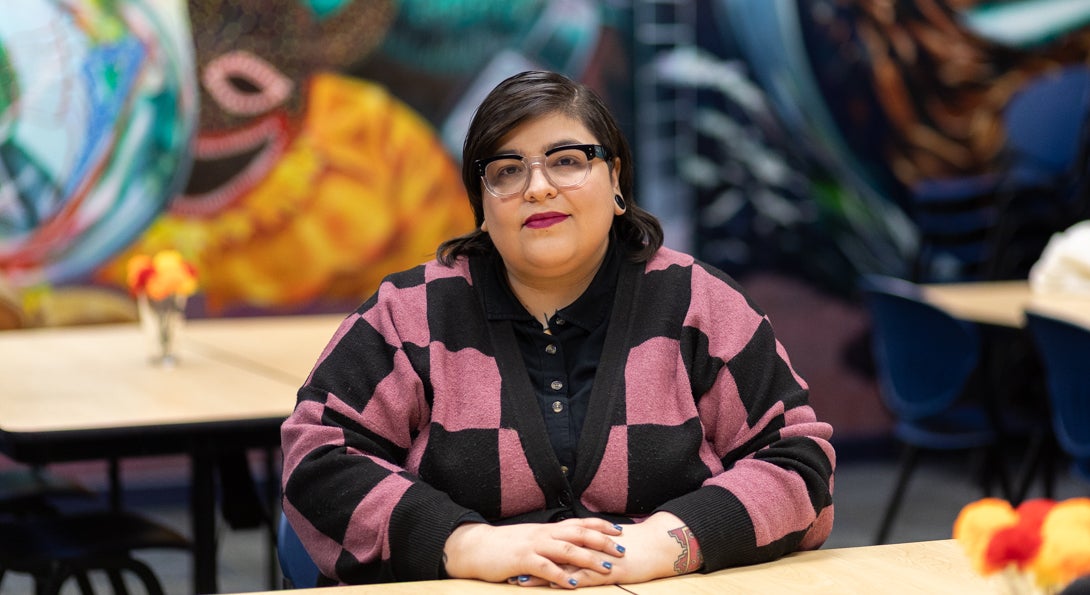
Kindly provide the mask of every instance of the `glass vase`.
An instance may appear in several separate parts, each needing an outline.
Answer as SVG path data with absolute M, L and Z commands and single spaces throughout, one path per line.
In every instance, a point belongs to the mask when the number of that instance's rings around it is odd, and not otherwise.
M 185 322 L 185 309 L 187 297 L 183 295 L 173 295 L 157 300 L 143 295 L 138 298 L 139 318 L 144 331 L 150 341 L 152 351 L 150 361 L 154 365 L 167 367 L 177 365 L 177 344 Z

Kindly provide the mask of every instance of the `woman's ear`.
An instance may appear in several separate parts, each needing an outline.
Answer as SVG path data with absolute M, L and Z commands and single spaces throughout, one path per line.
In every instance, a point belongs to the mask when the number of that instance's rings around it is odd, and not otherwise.
M 611 176 L 614 194 L 620 194 L 619 178 L 622 165 L 619 157 L 614 157 L 611 170 Z

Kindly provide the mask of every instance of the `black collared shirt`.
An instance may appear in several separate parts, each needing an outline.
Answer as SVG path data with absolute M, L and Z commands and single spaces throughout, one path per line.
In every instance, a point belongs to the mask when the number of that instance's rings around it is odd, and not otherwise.
M 576 463 L 576 449 L 588 407 L 594 379 L 603 347 L 620 267 L 620 254 L 611 244 L 602 264 L 588 288 L 575 302 L 557 311 L 549 320 L 549 333 L 545 332 L 539 321 L 522 306 L 509 287 L 502 264 L 496 263 L 494 276 L 483 281 L 482 288 L 490 305 L 488 315 L 490 319 L 510 318 L 554 451 L 567 477 L 572 477 Z

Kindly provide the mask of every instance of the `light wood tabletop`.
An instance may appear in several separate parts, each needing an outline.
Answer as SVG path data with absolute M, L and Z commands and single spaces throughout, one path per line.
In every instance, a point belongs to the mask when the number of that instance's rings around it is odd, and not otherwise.
M 197 424 L 286 417 L 295 405 L 295 388 L 287 382 L 222 360 L 181 342 L 178 363 L 172 367 L 160 367 L 149 364 L 150 345 L 137 323 L 94 326 L 4 331 L 0 336 L 0 361 L 5 373 L 0 393 L 0 430 L 10 434 L 18 434 Z
M 616 586 L 581 587 L 573 591 L 568 591 L 546 588 L 528 588 L 502 583 L 489 583 L 481 581 L 458 579 L 410 582 L 288 590 L 271 591 L 259 593 L 246 593 L 245 595 L 392 595 L 497 595 L 506 594 L 511 595 L 533 593 L 560 593 L 569 592 L 577 594 L 588 593 L 595 595 L 630 595 L 628 591 Z
M 279 446 L 279 426 L 295 407 L 297 387 L 305 380 L 305 372 L 316 358 L 304 345 L 295 363 L 276 360 L 262 367 L 240 363 L 240 359 L 204 346 L 198 338 L 205 326 L 208 334 L 218 338 L 217 323 L 211 320 L 201 324 L 191 323 L 195 331 L 192 340 L 185 330 L 179 339 L 177 363 L 167 368 L 150 364 L 151 342 L 137 323 L 3 331 L 0 335 L 0 367 L 4 376 L 0 388 L 0 450 L 16 461 L 31 464 L 169 454 L 187 454 L 191 462 L 190 513 L 194 546 L 194 588 L 197 593 L 216 593 L 216 501 L 215 473 L 219 455 L 255 448 L 273 449 Z M 247 345 L 250 353 L 279 347 L 257 330 L 262 324 L 255 319 L 240 330 L 237 323 L 223 321 L 224 333 Z M 313 333 L 326 339 L 333 333 L 321 325 Z M 287 372 L 275 375 L 268 370 L 284 365 Z
M 1030 309 L 1065 319 L 1090 328 L 1090 295 L 1033 292 L 1027 281 L 1010 281 L 977 282 L 923 285 L 924 299 L 956 317 L 977 322 L 1015 328 L 1025 326 L 1025 310 Z
M 957 593 L 964 594 L 997 592 L 996 585 L 973 572 L 967 558 L 957 543 L 952 540 L 935 541 L 810 551 L 793 554 L 773 562 L 728 569 L 705 575 L 693 574 L 635 585 L 624 585 L 626 590 L 637 595 L 717 595 L 725 593 L 827 593 L 831 594 L 854 593 Z
M 191 347 L 221 359 L 226 358 L 237 364 L 252 368 L 264 374 L 279 378 L 297 387 L 302 385 L 314 365 L 346 314 L 329 314 L 270 317 L 234 318 L 192 320 L 187 325 L 185 337 Z
M 921 542 L 799 552 L 769 563 L 727 569 L 709 574 L 693 574 L 643 583 L 611 587 L 579 588 L 576 593 L 655 595 L 721 595 L 725 593 L 826 593 L 831 594 L 860 593 L 905 594 L 930 593 L 989 594 L 998 592 L 997 585 L 974 573 L 960 546 L 951 540 Z M 446 580 L 327 588 L 312 590 L 278 591 L 274 593 L 320 593 L 324 595 L 461 595 L 524 592 L 521 587 L 462 580 Z

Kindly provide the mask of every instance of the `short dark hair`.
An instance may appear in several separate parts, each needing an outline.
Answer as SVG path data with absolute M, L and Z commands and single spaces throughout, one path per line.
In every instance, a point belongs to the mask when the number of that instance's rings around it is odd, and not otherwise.
M 439 261 L 449 266 L 458 256 L 486 253 L 495 250 L 490 237 L 479 229 L 484 217 L 482 187 L 478 172 L 474 169 L 474 161 L 495 154 L 501 140 L 522 123 L 541 116 L 560 113 L 581 122 L 613 156 L 620 159 L 619 189 L 627 204 L 625 214 L 615 217 L 610 231 L 619 247 L 634 261 L 646 261 L 662 246 L 663 229 L 655 216 L 636 205 L 634 198 L 633 159 L 629 145 L 615 119 L 600 97 L 591 89 L 558 73 L 543 71 L 526 71 L 510 77 L 496 86 L 477 108 L 466 136 L 462 156 L 462 177 L 478 229 L 441 243 L 436 252 Z

